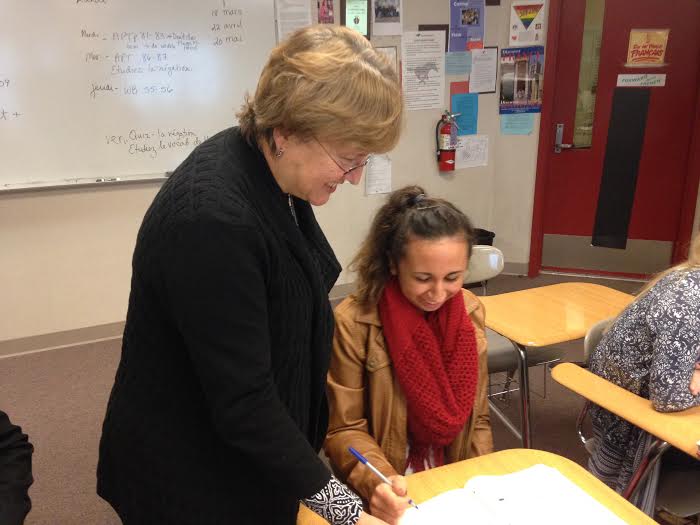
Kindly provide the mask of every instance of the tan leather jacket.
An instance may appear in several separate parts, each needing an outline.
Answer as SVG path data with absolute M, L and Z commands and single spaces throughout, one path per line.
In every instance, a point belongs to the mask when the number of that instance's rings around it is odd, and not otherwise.
M 324 447 L 336 473 L 347 482 L 367 501 L 380 481 L 369 469 L 358 462 L 348 451 L 349 445 L 358 450 L 386 476 L 404 474 L 407 451 L 407 418 L 405 397 L 394 374 L 383 334 L 380 317 L 376 307 L 369 311 L 362 311 L 354 297 L 349 296 L 335 308 L 336 325 L 327 385 L 330 410 L 330 424 Z M 476 329 L 479 370 L 478 385 L 472 415 L 453 443 L 447 447 L 445 460 L 449 463 L 492 452 L 493 446 L 487 395 L 488 380 L 487 359 L 487 344 L 484 332 L 485 311 L 483 305 L 473 293 L 463 290 L 466 309 Z

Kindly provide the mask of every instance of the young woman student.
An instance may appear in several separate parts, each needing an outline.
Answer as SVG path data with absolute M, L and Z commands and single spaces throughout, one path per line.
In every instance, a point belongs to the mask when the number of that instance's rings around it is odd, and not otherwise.
M 461 288 L 472 245 L 473 229 L 467 217 L 447 201 L 428 197 L 422 188 L 413 185 L 394 192 L 375 217 L 368 235 L 350 267 L 357 270 L 357 292 L 345 299 L 335 310 L 336 326 L 328 382 L 330 425 L 324 448 L 334 468 L 368 503 L 372 514 L 393 525 L 409 505 L 405 492 L 405 474 L 491 452 L 492 438 L 487 397 L 487 365 L 484 329 L 484 308 L 475 295 Z M 393 482 L 391 487 L 383 482 L 348 451 L 348 446 L 356 449 Z

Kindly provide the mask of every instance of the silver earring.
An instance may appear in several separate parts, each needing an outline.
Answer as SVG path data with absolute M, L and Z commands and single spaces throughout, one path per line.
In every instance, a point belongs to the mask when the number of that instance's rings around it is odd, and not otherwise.
M 277 158 L 281 158 L 284 152 L 284 150 L 285 149 L 281 148 L 276 151 L 275 156 Z

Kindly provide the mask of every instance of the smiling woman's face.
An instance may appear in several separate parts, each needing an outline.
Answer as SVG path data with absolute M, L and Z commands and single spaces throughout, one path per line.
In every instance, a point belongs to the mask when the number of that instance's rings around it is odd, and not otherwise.
M 461 291 L 464 277 L 468 263 L 468 247 L 463 235 L 433 239 L 424 239 L 414 238 L 409 240 L 405 248 L 405 254 L 392 271 L 397 277 L 401 291 L 412 304 L 424 312 L 430 312 L 438 310 L 445 302 Z
M 282 157 L 275 162 L 277 169 L 273 171 L 279 185 L 285 193 L 290 193 L 317 206 L 325 204 L 338 185 L 348 181 L 356 186 L 360 181 L 363 173 L 363 168 L 359 167 L 346 174 L 345 171 L 362 164 L 367 158 L 368 152 L 362 151 L 355 147 L 321 143 L 317 139 L 302 140 L 291 134 L 283 140 L 277 140 L 278 147 L 282 147 L 284 152 Z

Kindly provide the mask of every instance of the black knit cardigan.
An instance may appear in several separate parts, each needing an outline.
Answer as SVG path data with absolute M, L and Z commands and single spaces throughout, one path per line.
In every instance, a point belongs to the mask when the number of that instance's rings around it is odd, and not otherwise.
M 237 128 L 230 128 L 200 144 L 165 183 L 144 217 L 134 252 L 131 290 L 121 357 L 103 426 L 98 467 L 98 494 L 111 503 L 126 524 L 295 524 L 299 499 L 316 494 L 328 481 L 331 475 L 317 455 L 326 433 L 328 419 L 325 386 L 334 321 L 327 296 L 341 269 L 307 202 L 294 199 L 299 225 L 294 222 L 287 201 L 258 149 L 248 146 Z

